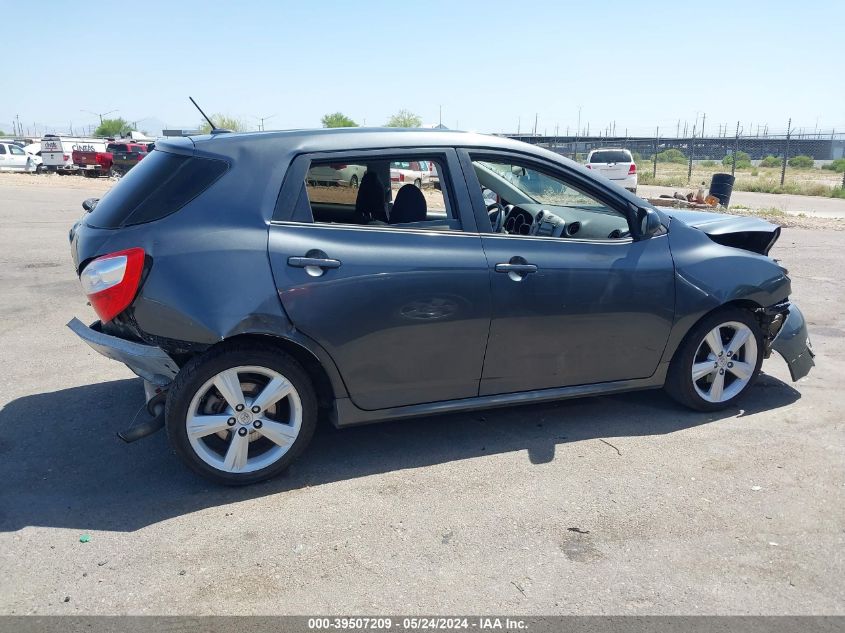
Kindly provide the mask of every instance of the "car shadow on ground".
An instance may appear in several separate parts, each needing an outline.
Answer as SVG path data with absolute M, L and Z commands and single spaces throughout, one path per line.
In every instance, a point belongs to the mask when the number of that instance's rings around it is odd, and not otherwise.
M 801 396 L 794 388 L 765 374 L 738 407 L 714 414 L 690 412 L 673 403 L 659 390 L 430 417 L 338 430 L 321 423 L 309 449 L 285 474 L 270 481 L 244 488 L 217 487 L 190 473 L 170 451 L 164 431 L 129 445 L 116 438 L 116 432 L 127 426 L 143 398 L 140 379 L 113 381 L 24 397 L 8 403 L 0 412 L 0 531 L 7 533 L 30 525 L 93 530 L 130 531 L 202 509 L 313 486 L 375 474 L 521 450 L 534 465 L 552 461 L 558 444 L 600 439 L 611 442 L 614 437 L 668 434 L 729 417 L 775 409 L 791 404 Z

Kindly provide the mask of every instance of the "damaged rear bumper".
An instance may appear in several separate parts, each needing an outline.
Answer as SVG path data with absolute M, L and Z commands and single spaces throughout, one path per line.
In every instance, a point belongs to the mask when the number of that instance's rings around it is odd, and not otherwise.
M 772 344 L 772 348 L 780 354 L 786 361 L 793 381 L 796 381 L 806 376 L 814 365 L 814 355 L 808 334 L 805 320 L 802 313 L 795 305 L 791 303 L 788 315 L 783 326 Z
M 153 385 L 160 387 L 168 385 L 175 377 L 179 371 L 179 367 L 168 354 L 158 347 L 126 340 L 121 338 L 105 334 L 99 321 L 87 326 L 74 317 L 67 325 L 77 335 L 96 351 L 106 357 L 123 363 L 136 374 Z

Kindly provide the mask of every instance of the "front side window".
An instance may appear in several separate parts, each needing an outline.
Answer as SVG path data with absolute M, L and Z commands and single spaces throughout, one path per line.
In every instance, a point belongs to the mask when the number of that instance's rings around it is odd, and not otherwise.
M 305 195 L 302 199 L 307 201 L 311 217 L 315 223 L 348 224 L 430 230 L 460 230 L 461 226 L 456 211 L 438 182 L 432 181 L 429 165 L 437 165 L 438 172 L 442 167 L 441 159 L 420 156 L 395 160 L 387 158 L 311 161 L 305 177 Z
M 5 145 L 0 144 L 0 155 L 4 155 L 7 154 Z
M 23 155 L 26 153 L 21 148 L 15 145 L 10 145 L 9 147 L 11 154 L 16 155 Z
M 511 235 L 598 240 L 630 239 L 628 221 L 623 212 L 555 175 L 537 170 L 529 166 L 507 161 L 473 160 L 473 167 L 480 183 L 485 204 L 489 210 L 493 229 Z

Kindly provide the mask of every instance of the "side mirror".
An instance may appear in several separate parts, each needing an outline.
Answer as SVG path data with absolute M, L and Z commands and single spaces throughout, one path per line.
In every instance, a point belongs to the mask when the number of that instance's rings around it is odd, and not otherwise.
M 641 239 L 649 238 L 659 234 L 662 230 L 662 225 L 660 217 L 654 209 L 650 208 L 637 208 L 637 227 L 639 231 Z
M 88 198 L 82 202 L 82 208 L 88 213 L 94 210 L 100 198 Z
M 520 177 L 525 177 L 526 175 L 526 171 L 524 167 L 516 165 L 512 165 L 511 167 L 511 171 L 515 176 Z

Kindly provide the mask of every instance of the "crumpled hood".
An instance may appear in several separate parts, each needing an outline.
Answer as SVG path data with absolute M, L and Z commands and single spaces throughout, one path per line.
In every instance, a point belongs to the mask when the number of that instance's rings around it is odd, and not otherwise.
M 744 216 L 738 216 L 720 213 L 661 208 L 662 212 L 687 225 L 701 230 L 717 243 L 766 255 L 780 236 L 781 227 L 759 218 Z

